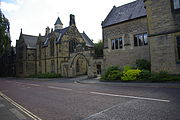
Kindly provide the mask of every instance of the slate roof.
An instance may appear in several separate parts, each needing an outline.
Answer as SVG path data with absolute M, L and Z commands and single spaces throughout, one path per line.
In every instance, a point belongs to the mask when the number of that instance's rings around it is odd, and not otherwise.
M 135 1 L 130 3 L 117 7 L 114 6 L 108 15 L 102 23 L 102 25 L 101 23 L 102 27 L 106 27 L 112 25 L 123 22 L 137 18 L 142 17 L 147 15 L 146 13 L 146 9 L 144 7 L 144 0 L 137 0 Z
M 36 45 L 38 37 L 36 36 L 34 36 L 30 35 L 22 34 L 23 39 L 27 47 L 28 48 L 32 49 L 36 49 Z
M 85 32 L 81 33 L 81 35 L 85 41 L 86 42 L 86 46 L 90 47 L 94 47 L 94 44 L 91 39 L 87 36 Z
M 61 39 L 68 29 L 70 27 L 67 27 L 63 29 L 58 29 L 54 31 L 55 33 L 56 39 L 56 43 L 60 43 L 61 41 Z M 49 42 L 49 40 L 50 34 L 48 34 L 44 39 L 44 41 L 43 46 L 47 46 Z
M 58 17 L 54 25 L 61 24 L 59 25 L 63 25 L 59 17 Z

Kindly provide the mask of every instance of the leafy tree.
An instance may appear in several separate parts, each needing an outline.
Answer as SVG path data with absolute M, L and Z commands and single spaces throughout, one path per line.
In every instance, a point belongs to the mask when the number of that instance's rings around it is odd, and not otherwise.
M 95 56 L 98 57 L 103 57 L 103 50 L 104 46 L 102 41 L 100 40 L 97 44 L 96 42 L 94 47 L 95 51 Z
M 1 11 L 0 9 L 0 54 L 4 53 L 6 49 L 10 42 L 10 39 L 8 35 L 9 29 L 9 23 L 8 18 L 7 20 Z

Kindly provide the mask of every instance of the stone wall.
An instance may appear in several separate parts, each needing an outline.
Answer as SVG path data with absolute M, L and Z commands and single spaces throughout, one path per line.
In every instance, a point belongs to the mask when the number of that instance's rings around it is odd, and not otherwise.
M 166 71 L 173 74 L 180 74 L 180 64 L 178 64 L 176 46 L 177 46 L 176 39 L 177 36 L 180 36 L 180 12 L 177 11 L 173 9 L 173 4 L 171 0 L 160 0 L 156 1 L 152 0 L 146 0 L 145 4 L 146 6 L 148 22 L 150 46 L 151 59 L 152 71 L 156 71 L 157 72 L 162 71 Z
M 103 29 L 103 33 L 104 51 L 104 68 L 107 68 L 108 66 L 117 65 L 120 67 L 122 67 L 125 65 L 134 66 L 135 64 L 136 59 L 143 59 L 150 60 L 149 45 L 144 46 L 140 46 L 134 47 L 134 35 L 143 33 L 147 33 L 147 20 L 146 16 L 141 18 L 129 21 L 115 25 L 104 28 Z M 124 41 L 123 42 L 123 49 L 113 50 L 112 51 L 111 44 L 111 40 L 119 37 L 122 37 Z

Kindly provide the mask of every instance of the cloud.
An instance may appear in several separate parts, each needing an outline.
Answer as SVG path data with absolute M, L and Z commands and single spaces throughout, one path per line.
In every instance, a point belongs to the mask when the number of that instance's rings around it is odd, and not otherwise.
M 16 43 L 16 39 L 20 38 L 19 37 L 21 27 L 22 28 L 24 34 L 38 35 L 40 32 L 43 36 L 45 32 L 45 28 L 48 26 L 51 28 L 53 28 L 58 15 L 66 28 L 69 24 L 69 14 L 74 14 L 75 16 L 77 28 L 78 28 L 80 32 L 85 31 L 88 36 L 95 41 L 102 39 L 102 32 L 101 23 L 113 7 L 114 5 L 119 6 L 126 3 L 134 1 L 135 0 L 80 0 L 4 0 L 2 4 L 3 10 L 6 14 L 5 15 L 9 20 L 10 21 L 12 44 L 15 45 Z
M 2 10 L 3 11 L 7 12 L 18 11 L 19 7 L 18 5 L 11 3 L 1 2 Z
M 11 12 L 18 11 L 20 7 L 20 5 L 22 5 L 24 1 L 25 0 L 12 0 L 14 1 L 8 0 L 10 1 L 6 0 L 8 1 L 2 1 L 1 4 L 2 11 L 7 12 Z

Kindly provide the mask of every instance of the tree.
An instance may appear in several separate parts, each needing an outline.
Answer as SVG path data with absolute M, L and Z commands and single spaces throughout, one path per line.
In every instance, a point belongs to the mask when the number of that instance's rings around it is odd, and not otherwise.
M 94 47 L 95 51 L 95 56 L 98 57 L 103 57 L 103 50 L 104 46 L 102 41 L 100 40 L 97 44 L 96 42 Z
M 0 9 L 0 54 L 3 54 L 6 50 L 6 49 L 8 46 L 10 42 L 10 39 L 8 35 L 9 33 L 9 22 L 7 18 L 5 18 L 5 17 L 1 11 Z

